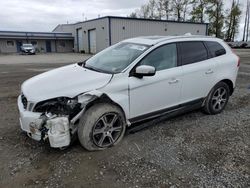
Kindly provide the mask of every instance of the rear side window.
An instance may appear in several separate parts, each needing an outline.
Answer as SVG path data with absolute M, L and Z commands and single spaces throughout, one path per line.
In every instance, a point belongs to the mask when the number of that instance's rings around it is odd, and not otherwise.
M 139 65 L 149 65 L 155 67 L 157 71 L 168 69 L 172 68 L 177 66 L 177 51 L 176 44 L 174 43 L 170 44 L 168 44 L 160 47 L 156 49 L 151 52 L 141 61 Z
M 180 52 L 182 63 L 182 65 L 185 65 L 194 63 L 205 60 L 208 58 L 208 54 L 206 48 L 203 43 L 204 42 L 196 41 L 192 41 L 190 42 L 183 42 L 179 43 Z
M 217 42 L 211 41 L 206 41 L 206 43 L 205 41 L 206 45 L 208 48 L 209 49 L 211 58 L 219 56 L 226 54 L 226 51 L 222 45 Z

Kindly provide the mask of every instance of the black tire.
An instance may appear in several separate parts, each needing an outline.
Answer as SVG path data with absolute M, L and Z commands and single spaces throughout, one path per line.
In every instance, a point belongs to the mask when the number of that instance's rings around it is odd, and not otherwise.
M 218 114 L 222 112 L 226 106 L 228 102 L 230 94 L 230 90 L 228 85 L 224 82 L 219 82 L 219 83 L 215 85 L 211 91 L 209 93 L 205 101 L 205 104 L 203 108 L 203 111 L 208 114 L 213 115 Z
M 101 150 L 108 148 L 117 144 L 121 141 L 124 135 L 126 127 L 126 121 L 123 113 L 121 109 L 115 105 L 104 103 L 98 103 L 91 107 L 85 112 L 80 121 L 78 129 L 78 137 L 81 144 L 84 148 L 90 151 Z

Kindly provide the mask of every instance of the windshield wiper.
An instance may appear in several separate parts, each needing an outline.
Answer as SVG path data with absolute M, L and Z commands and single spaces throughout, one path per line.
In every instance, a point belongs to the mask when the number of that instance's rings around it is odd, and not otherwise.
M 83 62 L 82 66 L 85 68 L 88 68 L 86 69 L 92 70 L 98 72 L 105 73 L 107 73 L 99 69 L 95 68 L 91 66 L 86 66 L 86 62 L 87 61 Z
M 103 72 L 93 67 L 89 66 L 83 66 L 86 68 L 90 70 L 92 70 L 98 72 Z
M 112 72 L 106 71 L 99 69 L 96 68 L 91 66 L 86 66 L 86 61 L 78 63 L 78 65 L 87 69 L 98 72 L 102 73 L 111 74 L 115 74 Z

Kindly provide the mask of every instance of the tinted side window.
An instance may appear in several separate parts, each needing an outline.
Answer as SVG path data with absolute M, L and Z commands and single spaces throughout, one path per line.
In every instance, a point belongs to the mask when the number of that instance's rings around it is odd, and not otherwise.
M 192 42 L 183 42 L 179 43 L 180 48 L 180 52 L 182 61 L 182 65 L 185 65 L 198 62 L 201 61 L 206 60 L 208 57 L 207 51 L 203 43 L 204 42 L 194 41 Z
M 211 57 L 215 57 L 226 54 L 226 51 L 222 45 L 217 42 L 209 41 L 207 41 L 205 42 L 210 52 L 211 56 Z
M 156 49 L 147 55 L 140 63 L 140 65 L 149 65 L 155 67 L 157 71 L 162 70 L 172 68 L 177 66 L 177 51 L 176 44 L 172 43 L 174 44 L 168 44 L 160 47 Z

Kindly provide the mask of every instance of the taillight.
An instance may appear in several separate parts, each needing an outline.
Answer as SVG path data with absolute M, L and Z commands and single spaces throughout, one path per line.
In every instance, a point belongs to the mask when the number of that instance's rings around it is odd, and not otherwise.
M 240 65 L 240 58 L 241 57 L 237 56 L 238 58 L 238 60 L 237 67 L 241 66 Z
M 232 51 L 238 59 L 237 63 L 237 67 L 241 66 L 240 65 L 240 58 L 232 48 L 231 49 Z
M 237 63 L 237 67 L 241 66 L 240 65 L 240 58 L 236 53 L 233 48 L 232 48 L 226 43 L 225 43 L 231 50 L 233 53 L 234 55 L 235 53 L 235 55 L 238 59 Z
M 238 60 L 237 61 L 237 67 L 241 66 L 240 65 L 240 57 L 233 51 L 235 50 L 232 50 L 235 55 L 236 56 Z

